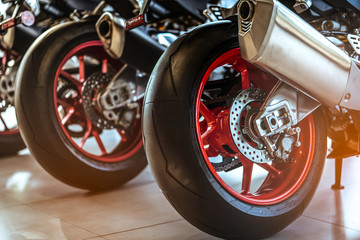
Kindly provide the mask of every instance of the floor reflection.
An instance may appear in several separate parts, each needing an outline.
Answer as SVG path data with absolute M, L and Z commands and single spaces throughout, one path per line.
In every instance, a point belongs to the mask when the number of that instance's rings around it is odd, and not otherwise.
M 148 168 L 135 179 L 121 188 L 96 194 L 70 187 L 53 178 L 42 169 L 27 152 L 22 155 L 0 159 L 0 240 L 38 240 L 42 239 L 61 240 L 144 240 L 154 239 L 169 240 L 175 239 L 202 240 L 211 240 L 218 239 L 204 233 L 187 223 L 170 205 L 159 190 Z M 344 161 L 343 180 L 344 190 L 332 191 L 330 187 L 334 180 L 334 161 L 326 161 L 324 172 L 319 188 L 310 204 L 301 217 L 285 229 L 267 240 L 303 240 L 312 239 L 360 240 L 360 220 L 358 216 L 360 193 L 360 159 L 355 158 Z
M 30 177 L 31 177 L 31 173 L 29 172 L 17 172 L 15 173 L 9 177 L 6 183 L 6 190 L 10 190 L 16 192 L 22 192 L 26 188 L 29 183 Z

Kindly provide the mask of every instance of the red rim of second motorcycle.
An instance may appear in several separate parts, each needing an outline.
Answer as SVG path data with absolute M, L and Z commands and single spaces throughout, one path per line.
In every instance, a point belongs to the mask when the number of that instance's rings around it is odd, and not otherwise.
M 57 96 L 57 83 L 60 75 L 64 76 L 63 68 L 66 62 L 71 58 L 75 56 L 79 59 L 79 75 L 78 79 L 75 78 L 66 74 L 68 79 L 73 82 L 75 82 L 80 92 L 85 79 L 85 69 L 84 56 L 90 56 L 96 59 L 101 59 L 102 71 L 106 70 L 110 67 L 114 67 L 118 70 L 122 65 L 117 61 L 112 59 L 105 51 L 101 42 L 97 40 L 93 40 L 82 43 L 73 48 L 62 60 L 56 72 L 54 81 L 53 96 L 55 110 L 57 118 L 63 132 L 72 145 L 76 147 L 80 152 L 93 159 L 102 162 L 117 162 L 125 160 L 131 157 L 141 149 L 143 145 L 141 135 L 141 124 L 140 119 L 136 120 L 132 129 L 132 132 L 125 139 L 124 132 L 118 131 L 118 134 L 122 136 L 121 140 L 115 148 L 109 153 L 106 152 L 103 141 L 99 135 L 100 130 L 95 128 L 84 112 L 82 112 L 82 117 L 85 119 L 87 126 L 93 126 L 88 128 L 93 130 L 88 130 L 83 137 L 80 144 L 76 143 L 69 133 L 62 122 L 64 118 L 61 118 L 57 109 L 59 105 L 60 101 Z M 84 142 L 86 142 L 90 137 L 94 137 L 101 151 L 101 155 L 96 155 L 87 151 L 88 150 L 83 149 Z M 81 102 L 75 101 L 76 104 L 79 108 L 74 110 L 79 112 L 83 111 L 81 108 Z M 68 106 L 67 113 L 70 111 L 73 106 Z
M 299 148 L 293 150 L 291 154 L 294 160 L 292 163 L 272 163 L 258 164 L 253 162 L 246 158 L 238 151 L 236 154 L 242 165 L 242 176 L 240 187 L 236 189 L 230 185 L 224 177 L 216 171 L 208 156 L 209 141 L 204 138 L 206 131 L 213 126 L 216 126 L 215 121 L 223 120 L 228 121 L 224 115 L 216 115 L 215 109 L 207 109 L 201 100 L 202 94 L 205 86 L 212 72 L 217 68 L 224 65 L 230 66 L 235 71 L 241 73 L 243 90 L 251 86 L 271 90 L 271 86 L 265 81 L 252 81 L 251 76 L 248 71 L 250 67 L 255 73 L 264 76 L 262 71 L 245 62 L 241 57 L 239 47 L 228 51 L 215 59 L 209 67 L 202 78 L 201 83 L 197 92 L 195 111 L 195 122 L 198 142 L 204 159 L 213 176 L 215 177 L 222 187 L 239 200 L 250 204 L 263 206 L 275 204 L 284 201 L 294 194 L 300 187 L 303 183 L 309 172 L 314 154 L 315 133 L 314 122 L 312 115 L 303 120 L 299 125 L 301 129 L 300 140 L 302 144 Z M 254 177 L 253 174 L 254 164 L 266 171 L 264 182 L 260 186 L 255 192 L 250 192 L 250 185 Z M 231 134 L 225 134 L 221 131 L 222 141 L 232 142 Z M 200 122 L 200 117 L 204 117 L 208 125 L 204 127 Z M 216 134 L 217 128 L 213 127 L 211 134 Z M 208 114 L 215 116 L 215 118 L 205 117 Z M 217 113 L 220 110 L 216 109 Z

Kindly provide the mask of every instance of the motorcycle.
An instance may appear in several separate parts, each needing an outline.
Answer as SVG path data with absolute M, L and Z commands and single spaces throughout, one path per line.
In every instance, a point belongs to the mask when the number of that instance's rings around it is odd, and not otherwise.
M 357 1 L 312 0 L 240 0 L 230 9 L 218 8 L 213 10 L 222 20 L 198 27 L 180 37 L 167 49 L 153 70 L 145 95 L 143 111 L 143 129 L 145 148 L 151 169 L 162 192 L 178 212 L 190 223 L 203 231 L 215 236 L 227 239 L 257 239 L 269 236 L 283 229 L 301 215 L 313 196 L 320 179 L 327 152 L 327 136 L 332 140 L 332 152 L 327 156 L 338 160 L 359 154 L 360 109 L 359 100 L 360 9 Z M 340 188 L 342 184 L 337 180 L 335 188 Z
M 17 78 L 17 91 L 15 95 L 16 112 L 22 136 L 33 157 L 53 176 L 65 183 L 78 188 L 97 191 L 118 187 L 132 179 L 142 171 L 147 164 L 142 142 L 141 113 L 144 91 L 150 74 L 155 64 L 165 49 L 178 35 L 192 27 L 204 22 L 206 18 L 201 13 L 200 9 L 205 9 L 208 1 L 184 1 L 180 2 L 154 1 L 148 7 L 148 25 L 126 31 L 125 19 L 132 19 L 141 9 L 137 1 L 123 1 L 107 0 L 100 3 L 91 14 L 79 16 L 78 21 L 61 24 L 45 32 L 31 47 L 24 57 Z M 138 25 L 142 23 L 132 21 Z
M 74 9 L 85 10 L 93 8 L 94 2 L 90 1 L 74 1 L 70 2 L 56 0 L 44 2 L 27 0 L 28 1 L 21 1 L 1 0 L 0 5 L 2 16 L 0 20 L 2 24 L 6 24 L 6 29 L 1 29 L 3 34 L 0 38 L 0 57 L 1 61 L 0 80 L 0 98 L 1 102 L 0 109 L 0 154 L 5 155 L 14 154 L 25 147 L 18 128 L 15 113 L 14 105 L 15 79 L 22 57 L 30 46 L 40 34 L 52 26 L 64 21 L 68 20 Z M 20 19 L 22 14 L 26 25 L 18 25 Z M 33 12 L 34 16 L 29 15 L 29 12 L 23 13 L 26 9 Z M 34 24 L 26 24 L 26 22 L 35 20 Z

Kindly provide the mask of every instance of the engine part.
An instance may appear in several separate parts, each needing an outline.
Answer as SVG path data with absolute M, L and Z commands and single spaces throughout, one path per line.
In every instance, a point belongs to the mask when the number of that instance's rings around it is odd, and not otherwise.
M 340 31 L 342 26 L 341 25 L 339 22 L 331 20 L 324 20 L 321 25 L 321 30 L 324 31 Z

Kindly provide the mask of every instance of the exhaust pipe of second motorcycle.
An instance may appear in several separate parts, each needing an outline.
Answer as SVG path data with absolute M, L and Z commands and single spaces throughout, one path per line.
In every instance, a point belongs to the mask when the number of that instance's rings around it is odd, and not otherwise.
M 114 58 L 120 58 L 123 52 L 124 45 L 125 39 L 125 22 L 121 17 L 116 17 L 112 14 L 106 11 L 99 19 L 96 24 L 96 29 L 99 37 L 103 44 L 106 51 Z
M 332 107 L 338 105 L 346 107 L 350 109 L 360 110 L 360 71 L 356 63 L 344 52 L 333 44 L 322 35 L 303 20 L 276 0 L 241 0 L 238 5 L 239 33 L 239 41 L 242 57 L 246 60 L 266 70 L 286 82 L 313 97 L 323 104 Z
M 150 74 L 156 63 L 165 50 L 165 48 L 145 33 L 137 28 L 130 31 L 125 31 L 125 22 L 122 18 L 115 16 L 111 13 L 105 12 L 98 20 L 95 26 L 99 37 L 102 42 L 105 49 L 110 56 L 125 62 L 127 65 L 144 72 Z

